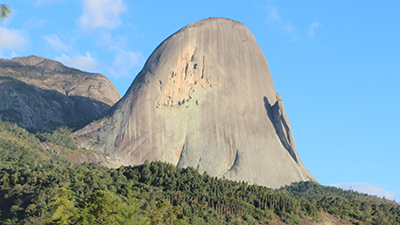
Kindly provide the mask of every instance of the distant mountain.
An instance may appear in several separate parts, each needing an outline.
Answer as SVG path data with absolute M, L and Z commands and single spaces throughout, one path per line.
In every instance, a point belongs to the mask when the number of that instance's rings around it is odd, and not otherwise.
M 120 95 L 118 91 L 110 81 L 104 76 L 100 74 L 90 73 L 85 72 L 64 66 L 62 63 L 35 56 L 19 57 L 10 60 L 0 59 L 0 120 L 5 121 L 9 121 L 29 130 L 38 131 L 44 131 L 56 128 L 61 125 L 70 125 L 88 122 L 105 114 L 110 108 L 115 103 L 120 99 Z
M 79 141 L 79 146 L 109 154 L 110 158 L 105 164 L 112 167 L 143 164 L 144 160 L 169 162 L 178 167 L 193 167 L 198 169 L 200 173 L 207 171 L 211 176 L 224 177 L 234 180 L 239 180 L 275 188 L 298 181 L 315 180 L 303 164 L 298 156 L 290 124 L 281 97 L 275 91 L 271 74 L 266 60 L 254 37 L 244 24 L 224 18 L 210 18 L 186 26 L 162 42 L 151 55 L 125 95 L 113 108 L 110 116 L 92 123 L 73 134 Z

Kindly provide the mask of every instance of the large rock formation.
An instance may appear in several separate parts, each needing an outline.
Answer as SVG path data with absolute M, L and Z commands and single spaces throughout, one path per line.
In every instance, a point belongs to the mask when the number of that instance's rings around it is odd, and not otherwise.
M 13 122 L 26 129 L 42 131 L 52 129 L 61 125 L 89 122 L 94 119 L 104 115 L 111 107 L 116 102 L 120 99 L 120 95 L 118 91 L 110 81 L 104 75 L 83 72 L 75 69 L 69 68 L 58 62 L 35 56 L 23 57 L 8 60 L 0 59 L 0 120 Z
M 274 187 L 278 187 L 296 181 L 315 180 L 304 166 L 298 157 L 290 125 L 281 98 L 275 92 L 271 75 L 266 59 L 249 30 L 242 23 L 222 18 L 210 18 L 186 26 L 171 36 L 159 45 L 147 61 L 143 69 L 137 76 L 126 94 L 113 108 L 110 117 L 94 122 L 73 134 L 79 141 L 81 146 L 106 153 L 109 157 L 108 166 L 131 165 L 140 164 L 147 160 L 151 161 L 158 160 L 169 162 L 179 167 L 193 166 L 201 172 L 207 171 L 209 175 L 216 176 Z

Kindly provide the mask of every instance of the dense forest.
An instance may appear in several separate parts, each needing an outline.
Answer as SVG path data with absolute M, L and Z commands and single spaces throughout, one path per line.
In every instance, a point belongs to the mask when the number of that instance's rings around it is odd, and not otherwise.
M 299 182 L 276 190 L 260 186 L 218 178 L 210 177 L 207 173 L 201 174 L 194 168 L 177 168 L 171 164 L 160 162 L 146 162 L 142 165 L 122 167 L 114 169 L 103 167 L 97 163 L 76 164 L 72 159 L 82 154 L 92 154 L 88 151 L 77 148 L 69 134 L 69 128 L 64 127 L 45 133 L 31 133 L 7 122 L 0 122 L 0 224 L 7 224 L 275 224 L 315 224 L 330 220 L 338 223 L 357 224 L 400 224 L 400 206 L 395 202 L 373 196 L 331 187 L 326 187 L 313 182 Z

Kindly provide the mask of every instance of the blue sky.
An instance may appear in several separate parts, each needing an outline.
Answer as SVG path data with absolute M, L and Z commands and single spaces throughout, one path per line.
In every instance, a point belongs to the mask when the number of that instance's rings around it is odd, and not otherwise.
M 108 77 L 123 95 L 153 50 L 167 37 L 189 23 L 211 17 L 225 17 L 243 22 L 254 35 L 268 62 L 273 76 L 275 88 L 282 96 L 293 130 L 298 152 L 304 164 L 321 184 L 338 186 L 400 200 L 400 148 L 398 143 L 400 139 L 400 67 L 400 1 L 337 0 L 281 1 L 256 0 L 244 1 L 235 0 L 227 1 L 149 1 L 103 0 L 2 0 L 0 4 L 11 5 L 12 17 L 0 23 L 0 58 L 35 55 L 60 61 L 66 65 L 86 71 L 102 73 Z

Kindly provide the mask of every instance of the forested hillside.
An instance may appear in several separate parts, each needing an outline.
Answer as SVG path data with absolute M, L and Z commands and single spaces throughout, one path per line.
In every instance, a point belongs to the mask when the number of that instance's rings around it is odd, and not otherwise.
M 62 128 L 46 133 L 31 134 L 20 128 L 8 123 L 0 123 L 0 152 L 1 156 L 0 183 L 0 224 L 178 224 L 267 224 L 283 222 L 287 224 L 315 224 L 327 221 L 358 224 L 400 224 L 400 208 L 397 203 L 352 191 L 345 191 L 332 187 L 325 187 L 313 182 L 301 182 L 275 190 L 261 186 L 211 177 L 206 174 L 199 174 L 195 168 L 177 168 L 171 164 L 160 162 L 146 163 L 139 166 L 110 169 L 94 163 L 77 164 L 70 160 L 79 154 L 83 154 L 84 150 L 77 149 L 69 135 L 69 128 Z

